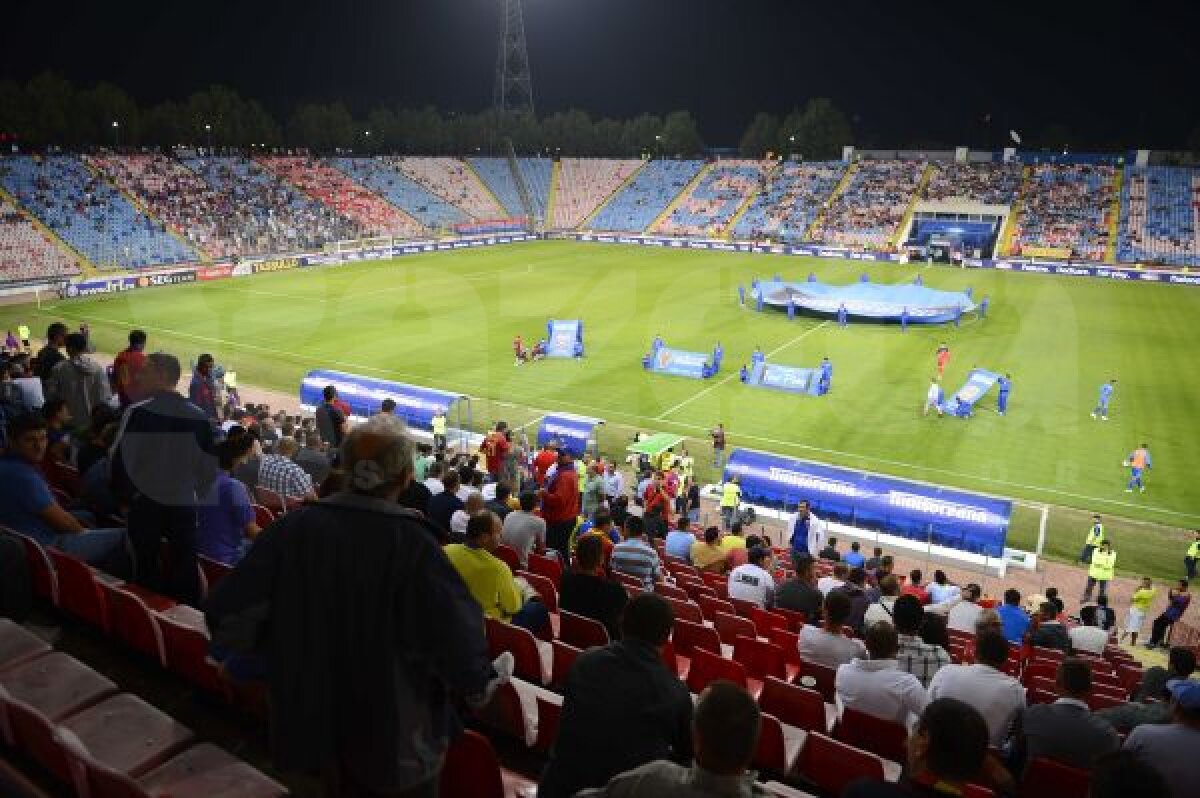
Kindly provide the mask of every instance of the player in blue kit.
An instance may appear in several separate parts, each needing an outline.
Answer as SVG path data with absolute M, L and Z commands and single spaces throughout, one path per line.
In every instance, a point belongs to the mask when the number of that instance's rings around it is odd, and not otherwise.
M 1100 389 L 1098 403 L 1096 407 L 1091 414 L 1092 419 L 1100 418 L 1106 421 L 1108 420 L 1108 406 L 1115 389 L 1117 379 L 1112 379 L 1102 385 Z
M 1009 394 L 1011 389 L 1011 374 L 1005 374 L 998 379 L 998 388 L 997 411 L 1000 416 L 1006 415 Z
M 837 314 L 837 323 L 839 327 L 844 327 L 848 326 L 848 313 L 844 303 L 839 306 Z

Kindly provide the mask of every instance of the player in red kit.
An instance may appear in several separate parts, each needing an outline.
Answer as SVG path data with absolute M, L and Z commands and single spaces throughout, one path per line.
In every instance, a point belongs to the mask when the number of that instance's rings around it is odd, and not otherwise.
M 936 351 L 936 359 L 937 369 L 939 377 L 944 376 L 944 371 L 950 360 L 950 351 L 948 346 L 943 342 Z
M 515 365 L 519 366 L 520 365 L 527 360 L 528 356 L 524 346 L 522 337 L 518 333 L 513 340 L 513 347 L 515 358 Z

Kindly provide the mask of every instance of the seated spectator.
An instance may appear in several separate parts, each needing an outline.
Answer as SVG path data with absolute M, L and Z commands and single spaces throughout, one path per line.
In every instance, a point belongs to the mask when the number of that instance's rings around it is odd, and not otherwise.
M 691 734 L 693 707 L 691 696 L 679 677 L 663 663 L 661 654 L 673 628 L 673 614 L 666 600 L 651 592 L 631 598 L 621 618 L 621 640 L 582 653 L 567 676 L 558 738 L 539 782 L 538 798 L 566 798 L 587 787 L 601 787 L 618 774 L 657 760 L 667 759 L 684 765 L 691 761 L 693 750 Z M 614 734 L 619 734 L 619 744 L 614 744 Z
M 945 617 L 930 611 L 926 610 L 918 632 L 920 639 L 927 644 L 942 648 L 948 651 L 950 643 Z
M 602 566 L 607 573 L 611 563 L 611 556 L 616 544 L 620 542 L 621 538 L 620 534 L 614 527 L 613 520 L 607 510 L 601 509 L 591 521 L 584 525 L 588 527 L 586 531 L 579 535 L 576 539 L 576 547 L 582 539 L 589 537 L 595 537 L 601 542 L 603 555 Z
M 1109 639 L 1109 633 L 1097 626 L 1097 607 L 1088 605 L 1081 610 L 1081 625 L 1071 628 L 1068 632 L 1070 647 L 1071 651 L 1102 655 Z
M 694 541 L 690 550 L 689 560 L 697 570 L 704 572 L 722 573 L 726 566 L 728 551 L 721 545 L 719 528 L 715 526 L 710 526 L 705 529 L 703 541 Z
M 892 623 L 894 614 L 894 606 L 900 591 L 898 579 L 892 574 L 883 579 L 880 585 L 881 594 L 879 601 L 870 604 L 864 614 L 864 622 L 868 625 L 882 621 Z
M 1046 600 L 1054 604 L 1060 617 L 1065 612 L 1065 604 L 1059 596 L 1059 590 L 1055 587 L 1051 586 L 1046 588 L 1045 593 Z
M 1164 683 L 1159 683 L 1159 692 L 1155 694 L 1146 693 L 1144 701 L 1135 699 L 1120 705 L 1106 708 L 1096 711 L 1096 715 L 1109 722 L 1119 733 L 1126 734 L 1133 729 L 1145 724 L 1169 724 L 1173 718 L 1170 704 L 1171 694 Z M 1190 658 L 1190 665 L 1186 666 L 1188 675 L 1194 669 L 1195 655 L 1189 650 L 1182 647 L 1174 647 L 1171 653 L 1182 652 Z M 1162 667 L 1157 667 L 1153 670 L 1163 671 Z
M 1134 754 L 1139 760 L 1159 773 L 1167 783 L 1170 796 L 1194 796 L 1196 791 L 1196 765 L 1200 752 L 1200 683 L 1189 680 L 1172 680 L 1167 688 L 1171 695 L 1172 723 L 1160 725 L 1141 725 L 1132 731 L 1124 743 L 1124 751 Z
M 1190 679 L 1197 667 L 1197 656 L 1192 650 L 1184 646 L 1174 646 L 1168 651 L 1167 667 L 1155 666 L 1146 669 L 1140 684 L 1134 692 L 1133 698 L 1138 701 L 1155 700 L 1163 693 L 1168 682 L 1178 679 Z
M 771 571 L 773 560 L 770 549 L 762 546 L 755 546 L 748 550 L 748 562 L 732 570 L 728 579 L 728 591 L 730 598 L 749 601 L 762 608 L 769 609 L 774 608 L 775 592 L 775 584 Z
M 853 541 L 851 545 L 850 551 L 844 556 L 843 560 L 850 568 L 865 568 L 866 559 L 861 552 L 861 544 L 857 541 Z
M 962 591 L 962 600 L 951 608 L 947 617 L 947 628 L 963 632 L 974 633 L 976 623 L 983 609 L 978 603 L 982 591 L 978 585 L 973 583 L 967 585 Z
M 629 798 L 660 798 L 664 796 L 702 795 L 708 798 L 740 798 L 764 794 L 755 784 L 756 773 L 749 770 L 757 748 L 762 715 L 756 702 L 744 689 L 726 681 L 717 681 L 707 687 L 697 700 L 691 730 L 696 763 L 689 768 L 666 760 L 657 760 L 617 776 L 603 789 L 585 790 L 577 794 L 581 798 L 603 798 L 607 796 Z
M 73 443 L 71 433 L 73 420 L 68 406 L 64 399 L 47 399 L 41 409 L 41 415 L 46 425 L 46 432 L 47 444 L 43 462 L 49 463 L 70 464 L 70 454 Z
M 911 716 L 920 716 L 928 702 L 926 690 L 915 676 L 900 669 L 896 660 L 898 641 L 894 626 L 881 621 L 867 628 L 865 643 L 869 659 L 856 658 L 838 667 L 835 683 L 839 705 L 844 708 L 850 708 L 909 727 Z
M 210 490 L 198 505 L 197 552 L 227 565 L 237 564 L 259 532 L 249 494 L 244 485 L 232 476 L 233 470 L 250 455 L 253 439 L 243 436 L 224 441 L 216 447 L 219 470 Z
M 544 549 L 546 542 L 546 522 L 535 513 L 538 506 L 538 495 L 532 492 L 525 492 L 520 495 L 520 509 L 512 512 L 503 519 L 503 542 L 516 550 L 522 568 L 528 567 L 529 552 Z
M 743 534 L 743 527 L 741 521 L 734 521 L 731 526 L 730 531 L 721 538 L 721 546 L 726 552 L 728 566 L 732 568 L 747 562 L 746 556 L 747 542 Z
M 836 538 L 832 537 L 827 540 L 825 547 L 820 550 L 818 559 L 836 562 L 842 560 L 841 556 L 836 547 L 838 542 Z
M 975 663 L 970 665 L 949 664 L 939 669 L 929 683 L 929 698 L 935 701 L 941 698 L 954 698 L 970 705 L 980 713 L 987 724 L 990 745 L 998 748 L 1003 746 L 1010 734 L 1014 721 L 1026 706 L 1026 689 L 1015 679 L 1002 671 L 1008 657 L 1009 643 L 998 630 L 981 633 L 976 640 Z
M 1098 758 L 1093 766 L 1089 787 L 1089 798 L 1159 798 L 1172 794 L 1163 776 L 1154 768 L 1130 752 L 1122 751 Z
M 685 516 L 680 516 L 676 522 L 676 527 L 667 534 L 665 542 L 665 554 L 678 558 L 690 563 L 692 545 L 696 542 L 696 537 L 690 530 L 690 520 Z
M 1069 658 L 1059 664 L 1055 681 L 1059 699 L 1049 704 L 1035 704 L 1025 709 L 1020 717 L 1012 755 L 1012 762 L 1022 771 L 1034 757 L 1045 757 L 1082 769 L 1089 769 L 1098 757 L 1119 750 L 1121 743 L 1118 734 L 1107 721 L 1091 713 L 1086 700 L 1092 689 L 1090 666 L 1082 660 Z
M 446 535 L 450 534 L 450 524 L 453 514 L 465 506 L 464 501 L 457 495 L 460 484 L 458 471 L 454 469 L 448 469 L 440 481 L 442 491 L 432 491 L 434 495 L 429 504 L 427 515 L 434 525 Z
M 864 628 L 864 617 L 870 601 L 864 585 L 866 578 L 865 573 L 858 569 L 852 569 L 848 576 L 848 581 L 836 590 L 844 593 L 850 598 L 852 605 L 852 610 L 847 623 L 857 633 L 861 633 Z
M 107 457 L 117 428 L 118 415 L 111 405 L 104 403 L 93 408 L 87 428 L 81 437 L 81 444 L 75 458 L 75 465 L 80 475 L 86 474 L 94 463 Z
M 495 490 L 494 497 L 485 501 L 485 508 L 496 514 L 503 522 L 513 510 L 509 503 L 511 492 L 511 488 L 509 484 L 505 482 L 495 483 Z
M 918 678 L 923 687 L 928 687 L 931 679 L 941 668 L 950 664 L 950 656 L 944 648 L 924 642 L 918 635 L 925 618 L 925 611 L 915 596 L 900 596 L 895 602 L 893 623 L 898 638 L 897 663 L 899 669 L 912 674 Z
M 292 459 L 309 475 L 314 485 L 323 484 L 333 466 L 329 457 L 322 449 L 319 434 L 314 431 L 310 431 L 304 435 L 303 446 L 297 449 Z M 296 440 L 291 436 L 285 435 L 280 440 L 279 445 L 282 449 L 285 440 Z
M 1067 653 L 1070 649 L 1070 640 L 1065 626 L 1058 620 L 1056 607 L 1048 601 L 1040 604 L 1037 615 L 1031 623 L 1028 632 L 1028 641 L 1032 646 L 1058 650 Z
M 89 529 L 56 501 L 39 467 L 45 457 L 48 443 L 47 424 L 38 412 L 30 412 L 7 421 L 8 446 L 0 461 L 0 524 L 32 538 L 44 546 L 50 546 L 120 576 L 128 575 L 130 567 L 125 529 Z
M 778 586 L 775 595 L 775 607 L 804 613 L 809 621 L 815 623 L 819 617 L 824 597 L 817 587 L 814 575 L 814 560 L 810 557 L 799 557 L 793 562 L 796 568 L 795 575 Z
M 480 493 L 472 493 L 467 496 L 463 508 L 456 511 L 452 514 L 450 524 L 450 542 L 460 543 L 466 539 L 466 531 L 469 519 L 485 510 L 485 501 Z
M 953 601 L 961 595 L 959 587 L 949 582 L 945 573 L 939 569 L 934 572 L 934 580 L 926 588 L 928 595 L 928 603 L 939 605 Z
M 315 500 L 316 494 L 312 480 L 308 473 L 290 458 L 296 453 L 297 446 L 295 441 L 287 440 L 280 442 L 277 453 L 263 455 L 258 476 L 258 486 L 276 492 L 285 502 L 295 499 Z
M 574 566 L 563 575 L 559 591 L 559 605 L 561 609 L 596 620 L 605 625 L 611 640 L 619 640 L 619 619 L 629 596 L 622 586 L 607 579 L 604 573 L 604 560 L 605 552 L 601 536 L 590 534 L 580 538 L 576 546 Z
M 445 466 L 443 462 L 436 460 L 427 466 L 426 476 L 424 483 L 432 495 L 436 496 L 444 491 L 444 485 L 442 478 Z
M 862 642 L 846 635 L 844 629 L 852 609 L 850 598 L 842 591 L 831 591 L 824 597 L 823 612 L 823 621 L 820 625 L 806 624 L 800 631 L 798 646 L 800 657 L 802 661 L 834 668 L 866 655 L 866 650 Z
M 908 582 L 901 588 L 900 595 L 910 595 L 915 597 L 923 606 L 931 603 L 930 595 L 922 585 L 923 575 L 919 569 L 914 569 L 910 573 Z
M 1020 608 L 1021 596 L 1018 590 L 1010 588 L 1004 592 L 1004 603 L 996 610 L 1002 624 L 1005 637 L 1011 643 L 1021 643 L 1030 624 L 1030 617 Z
M 845 583 L 851 567 L 844 563 L 835 564 L 831 575 L 819 578 L 817 582 L 817 587 L 823 596 L 827 596 L 832 590 L 842 587 Z
M 466 543 L 445 546 L 445 554 L 487 617 L 496 618 L 527 629 L 536 634 L 546 629 L 549 623 L 549 613 L 537 594 L 521 579 L 514 577 L 507 565 L 494 554 L 501 538 L 501 521 L 493 514 L 484 509 L 470 518 L 465 533 Z
M 656 550 L 646 541 L 643 520 L 632 516 L 626 520 L 624 541 L 613 547 L 610 563 L 613 571 L 631 576 L 640 580 L 647 590 L 652 590 L 655 582 L 660 579 L 661 565 Z
M 909 736 L 907 765 L 902 783 L 859 781 L 849 786 L 842 794 L 842 798 L 936 798 L 949 795 L 963 795 L 967 784 L 980 784 L 992 787 L 996 795 L 1013 795 L 1016 791 L 1012 778 L 988 751 L 988 732 L 983 717 L 969 705 L 953 698 L 945 697 L 930 702 L 922 713 L 913 734 Z
M 1102 595 L 1097 597 L 1096 610 L 1097 626 L 1106 632 L 1110 632 L 1116 625 L 1116 613 L 1109 605 L 1109 599 L 1107 595 Z

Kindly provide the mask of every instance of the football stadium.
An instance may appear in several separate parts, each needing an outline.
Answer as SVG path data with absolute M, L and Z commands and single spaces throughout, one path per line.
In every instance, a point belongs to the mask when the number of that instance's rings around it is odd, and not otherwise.
M 0 796 L 788 796 L 1198 796 L 1200 626 L 1189 609 L 1200 549 L 1197 353 L 1200 342 L 1200 125 L 1149 89 L 1137 124 L 1099 115 L 1083 96 L 1049 112 L 1012 102 L 1007 78 L 972 64 L 990 112 L 947 98 L 946 119 L 910 120 L 848 70 L 822 97 L 784 82 L 773 71 L 788 50 L 774 22 L 835 24 L 843 12 L 739 10 L 747 39 L 706 65 L 668 36 L 662 50 L 693 70 L 678 85 L 621 90 L 581 77 L 598 67 L 621 74 L 608 22 L 624 17 L 635 42 L 664 10 L 637 22 L 633 3 L 464 2 L 456 11 L 404 3 L 403 64 L 415 87 L 382 89 L 377 76 L 317 75 L 288 59 L 209 66 L 182 44 L 183 90 L 137 70 L 14 49 L 0 78 Z M 163 24 L 117 13 L 120 39 L 142 60 Z M 1198 69 L 1195 52 L 1163 52 L 1119 82 L 1159 69 Z M 725 92 L 725 72 L 768 86 L 770 99 Z M 474 49 L 448 74 L 435 39 Z M 282 70 L 307 78 L 300 94 L 262 80 Z M 371 2 L 356 25 L 384 24 L 395 11 Z M 920 71 L 916 56 L 887 54 L 886 69 Z M 865 40 L 896 30 L 882 19 L 862 22 Z M 314 35 L 316 17 L 286 22 L 293 35 Z M 1075 101 L 1082 132 L 1056 123 Z M 669 19 L 698 37 L 715 23 Z M 329 52 L 357 47 L 335 26 Z M 488 30 L 459 27 L 469 4 Z M 62 22 L 76 41 L 88 16 Z

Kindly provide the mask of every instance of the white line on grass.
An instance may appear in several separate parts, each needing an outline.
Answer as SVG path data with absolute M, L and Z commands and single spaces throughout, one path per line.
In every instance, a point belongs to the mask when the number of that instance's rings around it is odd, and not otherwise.
M 664 420 L 668 416 L 725 384 L 739 375 L 738 371 L 734 372 L 727 377 L 666 410 L 655 417 L 655 421 Z M 769 357 L 779 353 L 814 332 L 828 325 L 830 321 L 824 321 L 767 353 L 764 357 Z
M 919 465 L 901 461 L 746 433 L 736 433 L 737 438 L 777 446 L 814 452 L 837 457 L 933 474 L 938 474 L 1024 490 L 1034 494 L 1047 494 L 1085 501 L 1089 503 L 1125 507 L 1193 520 L 1200 520 L 1200 515 L 1135 502 L 1092 496 L 1064 490 L 1010 481 L 971 473 L 966 471 Z M 142 323 L 139 328 L 206 343 L 213 343 L 301 360 L 312 359 L 310 355 L 248 343 L 197 335 L 169 328 Z M 567 400 L 555 400 L 560 406 L 641 422 L 656 422 L 705 434 L 710 430 L 704 426 L 646 416 Z M 335 359 L 321 359 L 326 363 L 387 376 L 426 380 L 428 376 Z M 127 320 L 106 318 L 93 315 L 82 317 L 60 312 L 56 314 L 38 310 L 39 315 L 55 318 L 64 317 L 79 321 L 92 321 L 127 327 L 134 324 Z M 478 389 L 477 385 L 456 384 L 439 378 L 440 387 L 472 393 Z M 525 407 L 539 413 L 550 414 L 558 411 L 521 403 Z M 816 329 L 815 327 L 771 353 L 780 351 Z M 476 394 L 474 398 L 501 401 Z

